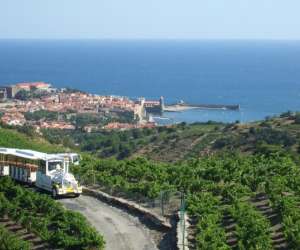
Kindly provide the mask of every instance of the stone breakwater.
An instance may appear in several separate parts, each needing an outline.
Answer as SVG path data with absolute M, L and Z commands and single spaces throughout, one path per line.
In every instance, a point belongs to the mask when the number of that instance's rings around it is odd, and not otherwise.
M 174 104 L 170 105 L 166 105 L 164 108 L 164 111 L 167 112 L 180 112 L 193 109 L 206 109 L 229 110 L 233 110 L 237 111 L 241 108 L 240 107 L 239 105 L 232 105 L 206 104 Z

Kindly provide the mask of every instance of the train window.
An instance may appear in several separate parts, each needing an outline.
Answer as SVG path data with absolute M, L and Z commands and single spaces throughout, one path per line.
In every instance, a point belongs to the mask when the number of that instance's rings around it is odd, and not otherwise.
M 48 162 L 48 171 L 52 171 L 58 169 L 63 169 L 63 163 L 60 161 L 56 161 L 52 162 Z
M 75 162 L 79 162 L 79 156 L 78 155 L 74 155 L 73 158 L 73 162 L 72 160 L 73 164 Z
M 39 160 L 39 171 L 43 173 L 44 174 L 46 174 L 46 162 L 41 160 L 40 162 Z

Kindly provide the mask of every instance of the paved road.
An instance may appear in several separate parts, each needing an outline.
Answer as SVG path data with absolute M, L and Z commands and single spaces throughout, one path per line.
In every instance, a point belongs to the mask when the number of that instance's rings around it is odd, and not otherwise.
M 156 250 L 158 249 L 153 242 L 149 231 L 140 223 L 138 219 L 116 208 L 110 206 L 92 197 L 82 195 L 78 198 L 61 199 L 60 202 L 64 204 L 69 209 L 82 213 L 99 232 L 104 236 L 106 243 L 106 250 Z

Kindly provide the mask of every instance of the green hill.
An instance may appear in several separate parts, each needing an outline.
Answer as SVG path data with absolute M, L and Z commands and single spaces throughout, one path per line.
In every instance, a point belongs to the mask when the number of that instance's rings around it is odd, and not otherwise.
M 287 112 L 279 117 L 274 117 L 258 122 L 243 124 L 236 123 L 230 124 L 225 124 L 212 122 L 188 124 L 183 123 L 168 127 L 159 127 L 151 129 L 136 129 L 124 131 L 101 131 L 90 133 L 86 133 L 79 130 L 70 132 L 55 130 L 44 130 L 43 133 L 46 138 L 53 143 L 66 145 L 65 146 L 77 148 L 82 151 L 86 151 L 94 154 L 102 158 L 108 158 L 113 157 L 120 159 L 133 158 L 139 156 L 145 157 L 152 160 L 167 162 L 176 162 L 180 160 L 186 160 L 192 157 L 200 157 L 204 155 L 209 155 L 217 153 L 221 151 L 239 151 L 246 154 L 253 153 L 269 153 L 281 151 L 288 151 L 293 154 L 297 154 L 299 150 L 300 134 L 300 115 Z
M 286 113 L 280 116 L 267 119 L 263 121 L 245 124 L 224 124 L 214 123 L 180 124 L 169 127 L 160 127 L 153 129 L 140 129 L 125 131 L 102 131 L 90 134 L 77 131 L 70 133 L 59 131 L 44 131 L 45 137 L 52 142 L 63 144 L 91 153 L 86 155 L 79 166 L 73 166 L 72 170 L 85 185 L 93 184 L 116 195 L 122 194 L 132 199 L 137 195 L 139 199 L 145 198 L 153 200 L 168 192 L 184 192 L 187 203 L 186 207 L 191 219 L 190 238 L 189 246 L 194 249 L 300 249 L 300 211 L 299 207 L 300 183 L 299 153 L 300 131 L 300 114 Z M 47 151 L 60 149 L 62 146 L 53 146 L 37 136 L 27 136 L 21 133 L 5 129 L 0 129 L 1 143 L 6 146 L 25 147 Z
M 30 136 L 12 129 L 2 128 L 0 128 L 0 147 L 7 147 L 25 149 L 30 149 L 49 153 L 62 152 L 66 151 L 66 148 L 62 147 L 62 146 L 51 144 L 46 140 L 36 135 L 34 135 Z

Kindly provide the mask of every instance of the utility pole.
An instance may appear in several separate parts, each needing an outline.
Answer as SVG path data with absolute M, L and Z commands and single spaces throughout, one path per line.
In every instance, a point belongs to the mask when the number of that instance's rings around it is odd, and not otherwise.
M 92 165 L 92 173 L 93 177 L 92 175 L 93 180 L 92 183 L 93 181 L 93 186 L 95 186 L 95 172 L 94 165 Z
M 160 192 L 161 204 L 161 208 L 162 216 L 164 216 L 164 200 L 163 202 L 164 196 L 164 191 L 162 191 Z

